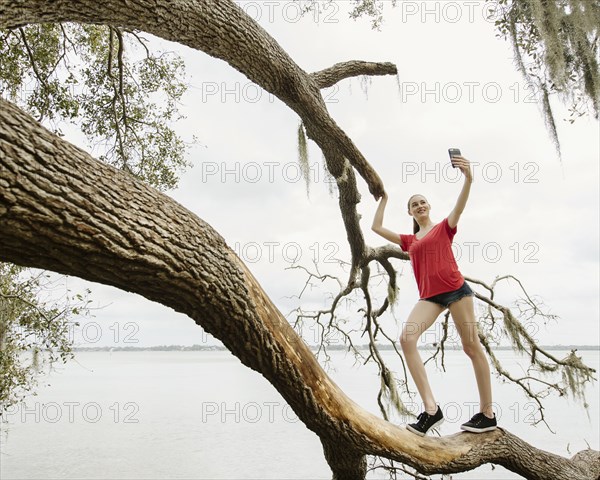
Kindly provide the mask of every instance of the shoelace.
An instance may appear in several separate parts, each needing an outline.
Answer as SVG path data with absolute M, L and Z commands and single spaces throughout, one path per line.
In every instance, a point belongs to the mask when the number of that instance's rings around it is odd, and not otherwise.
M 417 418 L 418 422 L 416 423 L 423 423 L 426 421 L 427 417 L 428 414 L 425 412 L 423 412 L 419 414 Z
M 477 414 L 472 417 L 471 422 L 475 424 L 475 425 L 479 425 L 483 420 L 483 415 L 481 414 Z

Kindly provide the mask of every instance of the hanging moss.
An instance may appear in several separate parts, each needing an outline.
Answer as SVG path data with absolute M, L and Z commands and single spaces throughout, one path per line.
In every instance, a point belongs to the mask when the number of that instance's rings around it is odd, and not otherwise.
M 397 285 L 392 285 L 390 282 L 388 285 L 388 296 L 387 296 L 389 304 L 393 307 L 396 302 L 398 295 L 398 289 Z
M 562 377 L 563 381 L 567 386 L 574 398 L 584 401 L 585 400 L 584 396 L 586 383 L 593 380 L 594 378 L 591 371 L 583 363 L 581 357 L 576 355 L 576 350 L 572 350 L 568 356 L 563 360 L 564 364 L 562 371 Z M 587 409 L 587 403 L 584 402 L 584 405 Z
M 307 193 L 307 197 L 309 196 L 310 186 L 310 170 L 308 160 L 308 152 L 306 135 L 302 123 L 300 123 L 298 129 L 298 159 L 300 167 L 301 172 L 305 181 L 306 189 Z
M 511 0 L 498 4 L 503 16 L 496 23 L 500 35 L 511 40 L 516 66 L 528 84 L 538 93 L 545 124 L 560 158 L 560 144 L 558 138 L 557 124 L 550 101 L 551 95 L 556 94 L 563 103 L 570 105 L 571 123 L 578 117 L 591 111 L 597 119 L 600 111 L 600 71 L 597 58 L 599 45 L 600 15 L 600 2 L 587 0 Z
M 380 392 L 382 393 L 387 405 L 392 407 L 402 416 L 410 415 L 410 413 L 402 401 L 399 394 L 395 378 L 392 372 L 384 367 L 380 374 L 381 386 Z M 382 412 L 388 421 L 389 416 L 389 410 Z

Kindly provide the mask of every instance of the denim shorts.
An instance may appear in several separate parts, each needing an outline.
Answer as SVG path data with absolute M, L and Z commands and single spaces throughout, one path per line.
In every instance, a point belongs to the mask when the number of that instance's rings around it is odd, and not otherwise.
M 422 298 L 421 300 L 429 301 L 437 304 L 446 308 L 447 308 L 453 303 L 467 296 L 473 296 L 474 293 L 468 284 L 465 281 L 462 286 L 454 291 L 446 292 L 426 298 Z

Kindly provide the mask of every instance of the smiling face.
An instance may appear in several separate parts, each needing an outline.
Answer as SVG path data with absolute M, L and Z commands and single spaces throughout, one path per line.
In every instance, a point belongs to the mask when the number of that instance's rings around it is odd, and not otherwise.
M 413 216 L 417 221 L 428 217 L 431 207 L 424 196 L 417 194 L 409 198 L 408 204 L 408 211 L 409 215 Z

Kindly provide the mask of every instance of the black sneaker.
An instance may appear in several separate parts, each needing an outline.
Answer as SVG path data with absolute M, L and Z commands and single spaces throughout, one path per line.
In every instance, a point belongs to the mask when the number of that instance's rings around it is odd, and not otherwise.
M 479 433 L 491 431 L 497 429 L 497 423 L 495 413 L 493 418 L 489 418 L 480 412 L 475 415 L 467 422 L 461 425 L 461 429 L 470 432 Z
M 422 412 L 422 413 L 418 415 L 416 423 L 408 424 L 406 428 L 410 431 L 420 436 L 424 436 L 429 429 L 434 428 L 438 426 L 444 422 L 443 414 L 439 406 L 435 414 L 431 415 L 426 412 Z

